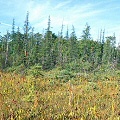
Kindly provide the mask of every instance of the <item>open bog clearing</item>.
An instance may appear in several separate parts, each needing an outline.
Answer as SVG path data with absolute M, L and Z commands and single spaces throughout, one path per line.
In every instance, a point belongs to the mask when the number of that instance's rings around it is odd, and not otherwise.
M 82 76 L 78 76 L 71 80 L 67 82 L 61 82 L 61 80 L 53 78 L 47 77 L 40 77 L 36 78 L 31 76 L 21 76 L 16 74 L 6 73 L 0 73 L 0 112 L 1 120 L 120 120 L 120 85 L 118 79 L 120 79 L 119 76 L 114 77 L 110 77 L 109 79 L 103 81 L 99 80 L 95 82 L 89 82 L 89 78 L 92 76 L 89 76 L 86 78 Z

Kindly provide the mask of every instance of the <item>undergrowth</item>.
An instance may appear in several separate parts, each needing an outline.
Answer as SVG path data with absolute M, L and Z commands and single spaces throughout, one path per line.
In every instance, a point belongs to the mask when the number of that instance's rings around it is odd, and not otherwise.
M 94 73 L 88 74 L 87 76 L 83 74 L 78 75 L 64 70 L 61 72 L 58 70 L 52 70 L 54 71 L 45 72 L 41 74 L 45 76 L 38 76 L 34 70 L 33 75 L 27 76 L 14 73 L 4 73 L 0 72 L 0 116 L 1 120 L 120 120 L 120 85 L 119 81 L 120 79 L 119 70 L 114 73 L 116 75 L 107 75 L 107 76 L 96 74 L 99 77 L 95 78 Z M 34 68 L 39 71 L 39 66 L 38 68 Z M 58 76 L 64 76 L 62 78 Z

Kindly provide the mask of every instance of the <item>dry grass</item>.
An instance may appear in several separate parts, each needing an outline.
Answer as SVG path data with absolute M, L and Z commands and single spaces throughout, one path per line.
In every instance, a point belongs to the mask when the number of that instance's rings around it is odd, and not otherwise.
M 98 80 L 97 82 L 89 82 L 83 77 L 76 78 L 75 82 L 60 83 L 59 80 L 53 80 L 49 78 L 38 78 L 28 77 L 22 76 L 22 77 L 16 74 L 0 73 L 0 114 L 1 120 L 120 120 L 120 84 L 119 84 L 117 79 L 116 78 L 112 79 L 112 78 L 106 81 L 102 81 Z

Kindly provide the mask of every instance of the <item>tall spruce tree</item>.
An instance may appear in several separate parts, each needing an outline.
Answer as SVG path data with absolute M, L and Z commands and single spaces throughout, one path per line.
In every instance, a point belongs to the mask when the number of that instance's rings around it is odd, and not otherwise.
M 68 62 L 76 61 L 76 60 L 78 57 L 78 49 L 77 38 L 75 33 L 75 29 L 73 25 L 72 26 L 72 32 L 70 36 L 69 43 L 69 59 L 70 61 Z
M 30 40 L 29 39 L 29 33 L 31 28 L 29 24 L 29 12 L 27 12 L 26 18 L 24 26 L 24 57 L 23 62 L 26 67 L 30 66 L 29 65 L 29 49 L 30 51 L 29 44 Z
M 116 60 L 116 55 L 117 57 L 116 53 L 117 55 L 116 48 L 116 39 L 115 34 L 112 36 L 110 36 L 106 37 L 106 41 L 104 45 L 103 54 L 103 61 L 104 63 L 108 63 L 108 64 L 115 61 L 113 60 Z
M 9 48 L 10 36 L 10 34 L 7 30 L 7 34 L 5 36 L 5 48 L 6 46 L 5 50 L 6 48 L 5 53 L 5 68 L 9 66 L 10 66 L 9 53 L 10 53 Z
M 44 40 L 43 43 L 44 41 L 43 46 L 44 47 L 43 51 L 44 49 L 43 54 L 44 56 L 42 61 L 44 61 L 42 63 L 43 69 L 49 69 L 53 68 L 54 64 L 53 66 L 53 58 L 52 60 L 53 56 L 53 48 L 52 47 L 53 41 L 51 27 L 51 22 L 50 17 L 49 15 L 48 21 L 48 25 Z
M 16 54 L 17 49 L 16 51 L 17 47 L 18 44 L 16 40 L 15 26 L 15 19 L 13 19 L 12 27 L 11 36 L 11 41 L 12 39 L 11 43 L 11 47 L 12 61 L 11 61 L 14 67 L 15 63 L 16 59 L 15 61 L 17 53 Z
M 82 40 L 90 40 L 91 38 L 90 29 L 91 29 L 89 25 L 87 24 L 89 23 L 86 23 L 85 28 L 83 31 L 83 35 L 81 36 Z
M 64 46 L 63 48 L 64 44 L 63 31 L 64 26 L 62 22 L 61 30 L 62 31 L 58 32 L 58 51 L 57 64 L 61 66 L 63 65 L 64 60 L 62 60 L 66 57 L 63 58 L 63 54 L 64 50 L 63 51 Z

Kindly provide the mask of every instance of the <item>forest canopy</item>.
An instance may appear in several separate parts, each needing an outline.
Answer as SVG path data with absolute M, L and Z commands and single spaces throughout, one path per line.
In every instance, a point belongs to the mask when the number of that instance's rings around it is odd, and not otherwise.
M 29 68 L 37 64 L 38 65 L 44 70 L 49 70 L 61 66 L 59 67 L 70 69 L 68 70 L 73 70 L 77 72 L 82 71 L 92 71 L 101 65 L 110 65 L 112 69 L 116 68 L 119 69 L 120 63 L 120 46 L 116 46 L 116 39 L 115 32 L 113 35 L 105 37 L 105 30 L 101 30 L 99 34 L 99 39 L 97 40 L 93 40 L 90 33 L 91 28 L 89 24 L 87 23 L 86 22 L 85 28 L 82 33 L 80 38 L 77 38 L 75 28 L 72 24 L 72 31 L 70 34 L 68 29 L 69 28 L 67 28 L 65 37 L 63 34 L 63 24 L 61 27 L 61 31 L 57 34 L 55 34 L 51 29 L 51 20 L 49 15 L 48 20 L 48 26 L 44 34 L 42 33 L 35 33 L 34 31 L 34 27 L 31 27 L 29 21 L 29 13 L 28 11 L 26 17 L 23 28 L 24 32 L 23 33 L 21 32 L 19 27 L 15 30 L 15 19 L 13 19 L 12 29 L 11 32 L 8 32 L 4 35 L 0 36 L 0 69 L 6 69 L 12 67 L 20 66 L 24 66 L 25 68 Z

